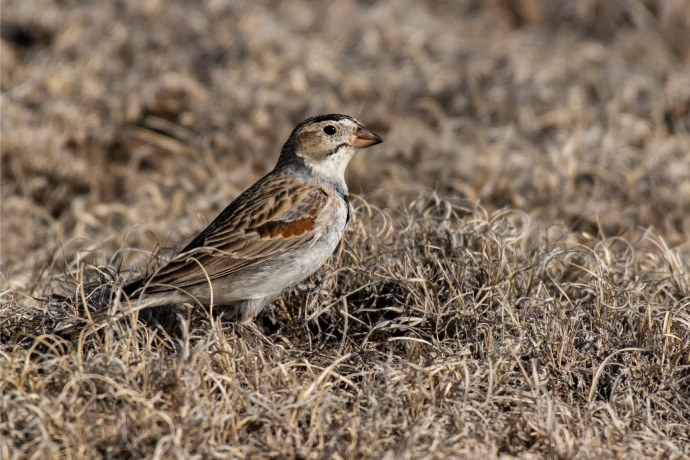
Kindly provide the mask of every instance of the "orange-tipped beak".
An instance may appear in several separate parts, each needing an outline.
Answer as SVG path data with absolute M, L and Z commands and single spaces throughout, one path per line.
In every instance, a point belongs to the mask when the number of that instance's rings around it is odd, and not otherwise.
M 383 140 L 382 138 L 365 127 L 361 127 L 357 132 L 356 130 L 352 144 L 355 148 L 364 148 L 381 143 Z

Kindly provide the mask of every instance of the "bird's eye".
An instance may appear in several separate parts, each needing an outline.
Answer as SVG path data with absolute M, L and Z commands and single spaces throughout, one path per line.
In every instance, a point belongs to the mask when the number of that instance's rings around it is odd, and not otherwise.
M 330 136 L 335 134 L 337 130 L 336 129 L 333 125 L 328 125 L 323 128 L 323 132 L 328 135 Z

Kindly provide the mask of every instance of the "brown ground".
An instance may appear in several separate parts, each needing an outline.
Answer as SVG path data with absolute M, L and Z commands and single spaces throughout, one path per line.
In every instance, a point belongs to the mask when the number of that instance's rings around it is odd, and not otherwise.
M 2 0 L 2 187 L 0 321 L 0 458 L 443 458 L 447 457 L 678 458 L 690 455 L 690 0 L 580 1 L 499 0 L 362 2 L 100 1 Z M 271 168 L 290 129 L 305 116 L 331 112 L 349 113 L 383 135 L 385 143 L 359 155 L 349 172 L 355 218 L 337 254 L 317 276 L 284 296 L 250 327 L 214 323 L 195 311 L 186 331 L 173 338 L 132 322 L 72 344 L 50 333 L 56 324 L 79 313 L 72 306 L 46 306 L 33 297 L 79 289 L 81 281 L 99 279 L 91 264 L 121 269 L 123 275 L 103 272 L 117 283 L 149 265 L 152 250 L 179 247 L 247 186 Z

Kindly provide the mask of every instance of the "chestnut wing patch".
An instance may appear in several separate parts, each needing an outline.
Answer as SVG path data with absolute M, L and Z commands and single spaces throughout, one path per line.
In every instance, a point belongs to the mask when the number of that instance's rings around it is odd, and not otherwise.
M 286 238 L 299 236 L 314 230 L 315 226 L 315 216 L 309 216 L 307 217 L 293 221 L 269 221 L 259 226 L 254 229 L 259 235 L 262 238 L 277 238 L 279 237 Z

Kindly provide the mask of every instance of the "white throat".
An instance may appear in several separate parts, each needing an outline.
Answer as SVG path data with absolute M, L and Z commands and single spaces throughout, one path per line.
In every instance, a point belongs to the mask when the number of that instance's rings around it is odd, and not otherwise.
M 305 160 L 306 165 L 310 167 L 317 178 L 322 179 L 340 184 L 345 185 L 345 180 L 344 176 L 346 168 L 356 153 L 357 149 L 349 146 L 343 146 L 334 153 L 324 159 L 318 160 L 309 158 Z

